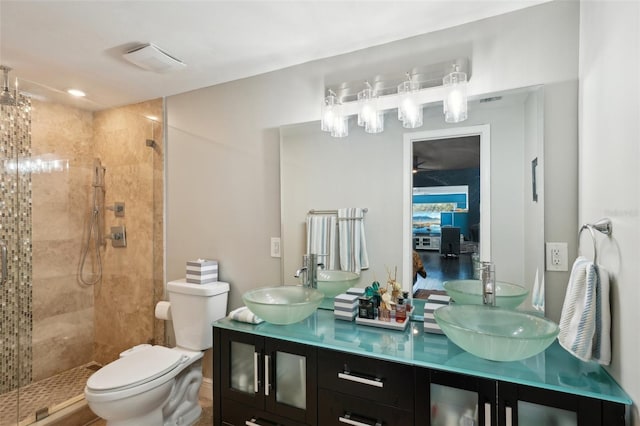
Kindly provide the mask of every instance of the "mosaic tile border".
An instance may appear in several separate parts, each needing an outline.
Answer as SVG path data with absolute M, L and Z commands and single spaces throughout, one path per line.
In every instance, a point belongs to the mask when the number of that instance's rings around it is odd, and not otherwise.
M 8 274 L 6 282 L 0 289 L 0 358 L 0 393 L 8 392 L 30 383 L 32 379 L 32 353 L 31 349 L 32 335 L 32 306 L 31 197 L 31 175 L 18 168 L 18 159 L 31 157 L 31 100 L 21 95 L 17 106 L 0 106 L 0 237 L 8 246 Z

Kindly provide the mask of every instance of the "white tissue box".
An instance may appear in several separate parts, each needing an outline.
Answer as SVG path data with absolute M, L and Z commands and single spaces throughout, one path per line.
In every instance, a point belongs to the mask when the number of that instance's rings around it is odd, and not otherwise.
M 186 282 L 193 284 L 205 284 L 218 281 L 218 262 L 215 260 L 198 259 L 193 261 L 187 261 L 186 266 Z

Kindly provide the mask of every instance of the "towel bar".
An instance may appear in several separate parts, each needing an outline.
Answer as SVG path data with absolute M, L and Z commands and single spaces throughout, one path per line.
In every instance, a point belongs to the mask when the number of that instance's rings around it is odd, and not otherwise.
M 581 234 L 584 229 L 588 229 L 591 235 L 594 249 L 594 263 L 597 264 L 597 246 L 596 237 L 594 229 L 608 236 L 612 235 L 612 223 L 610 219 L 604 218 L 593 224 L 585 224 L 581 226 L 579 233 L 579 237 L 578 246 L 580 245 L 580 238 Z
M 308 214 L 338 214 L 338 210 L 320 210 L 313 209 L 309 210 Z M 362 208 L 362 210 L 365 214 L 368 210 L 367 208 Z

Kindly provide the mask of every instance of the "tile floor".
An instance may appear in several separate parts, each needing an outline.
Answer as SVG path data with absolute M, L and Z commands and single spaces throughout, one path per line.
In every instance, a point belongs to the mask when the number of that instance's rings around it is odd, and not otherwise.
M 18 407 L 18 391 L 19 393 L 19 417 L 17 425 L 27 425 L 33 423 L 36 418 L 36 411 L 46 409 L 50 412 L 54 412 L 67 406 L 69 402 L 73 402 L 78 398 L 82 397 L 85 384 L 89 376 L 95 372 L 99 365 L 92 362 L 25 386 L 17 390 L 0 395 L 0 426 L 11 425 L 16 425 L 15 418 Z

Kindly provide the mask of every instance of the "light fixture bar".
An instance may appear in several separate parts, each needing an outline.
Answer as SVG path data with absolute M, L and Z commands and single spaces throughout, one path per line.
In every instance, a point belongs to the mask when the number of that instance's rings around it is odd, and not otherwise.
M 368 133 L 381 133 L 384 129 L 384 111 L 392 109 L 398 109 L 398 118 L 402 123 L 404 128 L 414 129 L 423 126 L 423 108 L 426 103 L 435 101 L 444 103 L 445 122 L 450 123 L 457 123 L 467 118 L 467 79 L 469 68 L 469 60 L 464 58 L 412 69 L 401 77 L 395 75 L 377 76 L 362 83 L 342 83 L 336 86 L 327 87 L 328 94 L 323 100 L 321 110 L 321 130 L 331 133 L 332 137 L 344 137 L 348 135 L 349 116 L 357 113 L 357 123 Z
M 325 86 L 325 90 L 331 90 L 340 101 L 345 103 L 356 101 L 358 93 L 363 90 L 363 80 L 367 81 L 376 95 L 382 97 L 396 93 L 398 85 L 405 81 L 407 70 L 405 69 L 401 71 L 392 73 L 380 74 L 367 78 L 345 82 L 330 83 Z M 415 67 L 408 71 L 413 81 L 418 85 L 419 90 L 433 87 L 442 86 L 442 79 L 452 71 L 452 65 L 457 65 L 460 71 L 467 74 L 467 79 L 471 78 L 471 71 L 468 58 L 458 58 L 441 62 L 430 65 Z

